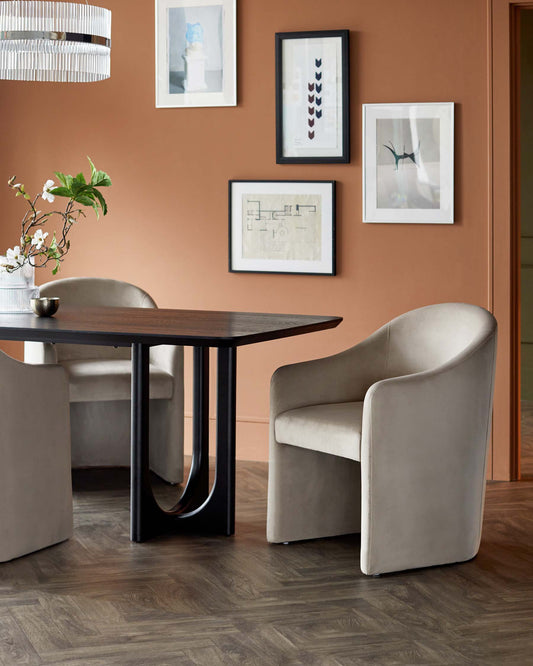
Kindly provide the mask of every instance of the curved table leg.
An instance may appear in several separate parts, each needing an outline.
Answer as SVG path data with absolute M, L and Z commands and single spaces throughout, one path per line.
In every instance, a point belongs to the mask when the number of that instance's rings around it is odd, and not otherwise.
M 191 466 L 186 486 L 178 502 L 169 512 L 175 513 L 196 509 L 206 501 L 209 491 L 209 347 L 193 347 L 193 434 Z
M 131 540 L 140 542 L 162 533 L 171 532 L 192 532 L 230 535 L 234 533 L 235 497 L 235 430 L 236 408 L 236 347 L 218 348 L 217 409 L 217 441 L 215 482 L 209 496 L 201 503 L 202 498 L 207 492 L 206 476 L 208 469 L 207 428 L 200 425 L 205 422 L 207 410 L 204 400 L 208 393 L 205 385 L 208 378 L 208 367 L 204 350 L 195 351 L 195 366 L 201 370 L 195 370 L 195 380 L 200 374 L 204 383 L 196 382 L 195 393 L 195 426 L 194 453 L 198 453 L 198 462 L 193 464 L 194 473 L 190 476 L 183 496 L 173 509 L 166 511 L 159 506 L 152 493 L 149 474 L 149 436 L 148 420 L 149 398 L 149 345 L 132 344 L 132 454 L 131 477 Z

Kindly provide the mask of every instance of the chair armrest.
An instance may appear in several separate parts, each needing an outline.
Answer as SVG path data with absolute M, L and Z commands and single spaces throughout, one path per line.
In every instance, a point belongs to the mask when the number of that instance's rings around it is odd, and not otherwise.
M 487 338 L 478 346 L 431 370 L 380 380 L 369 387 L 364 400 L 362 446 L 374 461 L 389 447 L 389 455 L 395 455 L 403 447 L 400 456 L 408 453 L 410 448 L 415 449 L 418 457 L 428 450 L 438 451 L 440 447 L 436 433 L 447 436 L 456 432 L 464 433 L 466 428 L 472 428 L 477 436 L 481 436 L 484 444 L 487 440 L 492 400 L 496 344 L 496 334 Z M 413 437 L 425 446 L 421 449 L 413 442 Z M 465 418 L 465 423 L 458 423 L 458 417 Z
M 150 363 L 160 369 L 170 374 L 175 377 L 183 376 L 183 347 L 171 345 L 158 345 L 150 348 Z
M 26 341 L 24 344 L 24 362 L 28 364 L 57 364 L 58 362 L 57 351 L 55 345 L 51 343 L 31 342 Z
M 423 557 L 433 564 L 446 561 L 445 549 L 461 541 L 462 535 L 468 534 L 470 541 L 465 558 L 474 556 L 479 545 L 486 470 L 486 456 L 491 418 L 496 334 L 487 338 L 478 346 L 433 370 L 382 380 L 371 386 L 364 400 L 361 456 L 362 534 L 368 535 L 361 545 L 361 566 L 365 574 L 425 565 Z M 413 559 L 413 551 L 420 553 L 421 560 Z
M 44 413 L 50 401 L 55 404 L 59 397 L 68 408 L 69 401 L 68 396 L 69 391 L 66 371 L 60 365 L 46 364 L 29 364 L 15 359 L 3 353 L 0 356 L 2 383 L 7 386 L 11 384 L 24 394 L 24 401 L 28 406 L 28 410 L 35 408 Z
M 150 363 L 159 368 L 169 373 L 173 378 L 173 393 L 172 402 L 176 411 L 183 417 L 184 389 L 184 355 L 182 346 L 166 345 L 160 345 L 150 348 Z
M 270 397 L 271 417 L 275 417 L 282 412 L 307 405 L 357 401 L 362 401 L 369 386 L 385 376 L 387 356 L 388 326 L 385 326 L 357 345 L 340 353 L 326 357 L 279 367 L 272 376 Z

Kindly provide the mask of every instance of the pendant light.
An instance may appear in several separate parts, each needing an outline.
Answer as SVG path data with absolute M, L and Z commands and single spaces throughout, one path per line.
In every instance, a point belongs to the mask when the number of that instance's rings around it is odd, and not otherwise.
M 86 4 L 32 0 L 0 0 L 0 79 L 31 81 L 88 82 L 103 80 L 110 77 L 111 12 L 107 9 Z

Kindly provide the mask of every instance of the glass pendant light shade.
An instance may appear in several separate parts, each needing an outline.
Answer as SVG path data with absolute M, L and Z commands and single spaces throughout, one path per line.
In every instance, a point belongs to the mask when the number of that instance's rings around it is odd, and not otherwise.
M 88 82 L 103 80 L 110 77 L 111 12 L 107 9 L 86 4 L 31 0 L 0 1 L 0 79 L 33 81 Z

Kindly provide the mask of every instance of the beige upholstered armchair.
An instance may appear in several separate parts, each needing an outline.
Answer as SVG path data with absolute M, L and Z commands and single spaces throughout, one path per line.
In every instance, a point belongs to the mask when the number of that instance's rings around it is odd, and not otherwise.
M 72 534 L 72 497 L 70 463 L 70 441 L 67 376 L 61 367 L 27 365 L 0 352 L 0 413 L 1 429 L 0 442 L 1 454 L 0 477 L 0 563 L 18 557 L 68 539 Z
M 66 370 L 69 382 L 72 443 L 72 467 L 105 466 L 126 466 L 130 464 L 130 435 L 131 357 L 130 348 L 27 342 L 25 346 L 25 360 L 30 363 L 58 363 Z M 183 347 L 161 345 L 150 349 L 150 468 L 166 481 L 177 483 L 183 479 Z M 66 278 L 47 283 L 40 288 L 41 296 L 60 296 L 62 307 L 69 305 L 134 307 L 157 307 L 152 298 L 143 290 L 133 285 L 116 280 L 97 278 Z
M 480 544 L 485 484 L 487 442 L 490 429 L 496 345 L 496 320 L 481 307 L 456 302 L 423 307 L 394 319 L 355 347 L 330 357 L 282 367 L 272 377 L 267 537 L 270 542 L 285 542 L 361 532 L 361 570 L 367 575 L 468 560 L 476 555 Z

